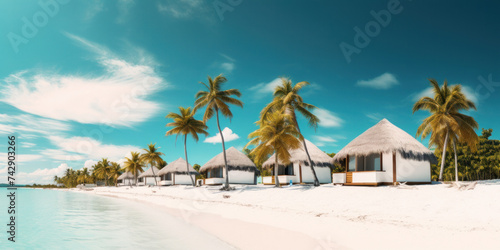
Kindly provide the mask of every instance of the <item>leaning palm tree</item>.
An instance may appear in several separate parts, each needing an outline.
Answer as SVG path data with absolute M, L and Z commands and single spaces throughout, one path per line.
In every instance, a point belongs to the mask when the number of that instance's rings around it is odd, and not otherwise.
M 255 161 L 262 162 L 274 152 L 275 154 L 275 162 L 274 166 L 275 182 L 276 187 L 280 187 L 279 179 L 278 177 L 279 165 L 278 158 L 282 163 L 286 164 L 290 163 L 291 156 L 288 150 L 299 149 L 302 143 L 297 139 L 300 135 L 293 121 L 291 116 L 278 111 L 277 111 L 270 114 L 268 114 L 266 120 L 257 122 L 260 126 L 260 128 L 249 135 L 250 141 L 245 147 L 252 145 L 256 146 L 251 153 L 255 158 Z
M 225 167 L 225 179 L 224 190 L 229 190 L 228 170 L 225 146 L 224 137 L 220 128 L 219 115 L 219 110 L 224 117 L 231 119 L 233 115 L 228 105 L 229 104 L 236 105 L 243 108 L 243 103 L 239 100 L 230 96 L 235 96 L 240 97 L 241 93 L 236 89 L 222 90 L 222 85 L 228 80 L 221 74 L 213 79 L 208 75 L 208 84 L 201 82 L 206 88 L 206 91 L 199 91 L 196 95 L 195 107 L 195 111 L 205 106 L 206 108 L 203 118 L 203 122 L 206 123 L 215 113 L 217 121 L 218 130 L 221 138 Z
M 120 175 L 121 166 L 117 163 L 115 162 L 111 162 L 110 171 L 110 178 L 114 181 L 115 185 L 115 188 L 117 185 L 117 179 Z
M 184 147 L 186 163 L 186 168 L 189 175 L 191 179 L 193 186 L 195 186 L 195 182 L 191 174 L 189 167 L 187 152 L 187 136 L 190 134 L 196 142 L 199 140 L 198 134 L 203 134 L 207 137 L 208 133 L 206 130 L 208 127 L 201 121 L 194 118 L 196 110 L 191 110 L 191 107 L 185 108 L 179 107 L 180 114 L 172 112 L 169 113 L 166 117 L 174 120 L 174 122 L 165 125 L 173 128 L 166 132 L 166 136 L 176 134 L 176 140 L 178 135 L 184 135 Z
M 282 84 L 276 87 L 273 94 L 274 98 L 272 102 L 267 105 L 261 112 L 261 121 L 266 120 L 270 114 L 276 111 L 289 115 L 292 123 L 296 128 L 306 154 L 314 177 L 314 186 L 319 186 L 320 184 L 315 171 L 312 159 L 311 158 L 304 138 L 298 125 L 296 111 L 306 118 L 310 126 L 317 128 L 317 126 L 320 121 L 318 117 L 311 112 L 316 108 L 315 106 L 304 102 L 302 97 L 299 95 L 299 91 L 305 86 L 311 84 L 305 81 L 297 83 L 293 85 L 291 79 L 281 77 Z
M 124 171 L 129 172 L 133 174 L 135 178 L 135 183 L 137 186 L 137 179 L 138 175 L 144 171 L 143 168 L 145 167 L 143 161 L 141 160 L 140 153 L 138 152 L 131 152 L 131 156 L 130 158 L 126 157 L 124 164 L 123 162 L 124 167 L 121 169 Z
M 157 167 L 157 166 L 162 160 L 161 156 L 165 154 L 157 150 L 160 148 L 156 148 L 155 144 L 151 143 L 147 145 L 149 147 L 142 150 L 146 151 L 140 156 L 142 161 L 145 163 L 150 165 L 153 175 L 153 177 L 155 181 L 155 185 L 157 186 L 157 180 L 156 176 L 154 172 L 154 168 L 152 167 Z
M 442 148 L 442 152 L 439 181 L 442 181 L 446 154 L 450 141 L 455 151 L 455 169 L 456 181 L 458 181 L 458 172 L 456 152 L 456 144 L 459 142 L 469 145 L 472 151 L 476 151 L 479 139 L 474 130 L 478 128 L 478 124 L 473 117 L 459 113 L 464 110 L 476 109 L 475 104 L 464 95 L 462 91 L 461 85 L 455 85 L 450 88 L 445 80 L 441 88 L 435 79 L 429 79 L 433 89 L 434 97 L 423 97 L 414 104 L 413 113 L 419 110 L 427 110 L 432 114 L 424 120 L 417 130 L 417 137 L 421 136 L 424 140 L 430 134 L 429 146 L 437 146 Z

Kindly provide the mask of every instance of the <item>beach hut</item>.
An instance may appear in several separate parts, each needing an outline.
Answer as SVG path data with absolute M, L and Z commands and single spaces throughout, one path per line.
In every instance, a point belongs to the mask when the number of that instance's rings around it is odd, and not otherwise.
M 159 175 L 161 180 L 158 185 L 180 185 L 178 184 L 187 185 L 192 185 L 191 179 L 189 175 L 190 172 L 194 181 L 196 176 L 200 174 L 189 164 L 188 166 L 189 168 L 189 173 L 186 169 L 186 162 L 183 158 L 179 158 L 166 166 L 158 172 L 158 177 Z
M 228 168 L 228 179 L 230 184 L 256 184 L 257 176 L 259 172 L 255 165 L 245 154 L 233 147 L 226 150 L 226 156 Z M 217 185 L 225 183 L 225 165 L 223 153 L 220 153 L 205 164 L 200 169 L 200 173 L 206 173 L 207 177 L 204 181 L 204 185 Z
M 160 179 L 158 175 L 159 170 L 154 165 L 147 170 L 139 175 L 138 178 L 138 184 L 139 186 L 148 185 L 156 185 L 156 182 L 160 182 Z M 156 177 L 156 181 L 155 183 L 155 179 Z M 154 171 L 154 175 L 153 173 Z
M 345 147 L 334 156 L 334 162 L 344 165 L 346 169 L 346 173 L 333 173 L 333 183 L 340 183 L 346 185 L 369 185 L 396 184 L 400 182 L 405 182 L 408 184 L 426 184 L 431 183 L 431 163 L 435 163 L 436 159 L 434 153 L 409 134 L 392 124 L 386 119 L 384 119 L 353 140 Z
M 290 151 L 291 158 L 289 164 L 285 166 L 282 161 L 278 161 L 279 168 L 278 169 L 278 177 L 280 184 L 288 184 L 291 182 L 295 184 L 304 183 L 314 183 L 314 176 L 309 164 L 308 157 L 301 143 L 301 147 Z M 314 169 L 320 183 L 332 183 L 331 169 L 333 166 L 332 162 L 333 162 L 332 158 L 322 151 L 315 145 L 306 139 L 305 140 L 310 157 L 314 164 Z M 263 168 L 273 168 L 272 172 L 272 176 L 266 176 L 262 178 L 263 184 L 275 184 L 274 170 L 275 158 L 275 153 L 270 158 L 263 163 Z
M 124 173 L 120 175 L 117 179 L 117 185 L 120 186 L 124 186 L 135 185 L 135 176 L 130 172 L 124 172 Z

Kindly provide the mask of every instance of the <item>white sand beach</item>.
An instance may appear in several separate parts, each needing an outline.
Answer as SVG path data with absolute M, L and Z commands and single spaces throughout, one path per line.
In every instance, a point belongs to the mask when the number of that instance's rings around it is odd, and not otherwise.
M 135 200 L 147 206 L 154 205 L 214 235 L 238 249 L 412 249 L 498 249 L 500 243 L 500 181 L 482 181 L 472 190 L 460 190 L 445 184 L 398 187 L 391 186 L 365 187 L 324 185 L 317 187 L 296 185 L 291 187 L 275 188 L 271 186 L 236 186 L 236 191 L 222 192 L 217 186 L 211 187 L 204 186 L 195 188 L 187 186 L 157 187 L 101 187 L 88 191 L 73 189 L 75 191 Z

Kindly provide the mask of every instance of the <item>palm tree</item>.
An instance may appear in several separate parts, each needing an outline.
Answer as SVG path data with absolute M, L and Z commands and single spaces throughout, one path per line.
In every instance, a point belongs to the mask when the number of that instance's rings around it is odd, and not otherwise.
M 78 183 L 81 183 L 86 184 L 87 181 L 90 177 L 89 172 L 87 168 L 83 168 L 79 173 L 77 179 Z
M 59 178 L 56 174 L 56 177 L 55 175 L 53 179 L 56 184 L 58 183 L 59 179 Z
M 110 176 L 113 181 L 114 179 L 115 187 L 117 186 L 117 179 L 120 175 L 121 166 L 117 163 L 115 162 L 111 162 L 110 171 Z
M 195 107 L 195 111 L 207 105 L 202 122 L 206 123 L 215 113 L 217 120 L 217 126 L 221 138 L 225 167 L 225 174 L 226 178 L 223 190 L 229 190 L 228 170 L 225 146 L 224 138 L 220 127 L 219 116 L 219 110 L 224 117 L 231 119 L 233 116 L 228 104 L 236 105 L 243 108 L 243 103 L 239 100 L 230 96 L 234 95 L 240 98 L 241 93 L 236 89 L 221 90 L 222 85 L 228 80 L 221 74 L 213 79 L 208 75 L 208 84 L 201 82 L 206 88 L 206 91 L 199 91 L 196 95 Z
M 102 158 L 102 160 L 98 162 L 98 166 L 97 169 L 95 169 L 97 177 L 103 179 L 105 179 L 105 185 L 106 187 L 108 182 L 110 171 L 110 167 L 109 169 L 110 163 L 107 158 Z
M 208 133 L 206 130 L 208 127 L 201 121 L 194 118 L 196 110 L 191 110 L 191 107 L 185 108 L 179 107 L 180 114 L 178 114 L 171 111 L 166 117 L 174 120 L 174 122 L 165 125 L 173 128 L 166 132 L 166 136 L 169 136 L 175 134 L 178 136 L 179 134 L 184 135 L 184 147 L 186 163 L 186 168 L 189 175 L 191 179 L 193 186 L 195 186 L 195 182 L 192 177 L 188 165 L 189 167 L 187 152 L 187 137 L 189 133 L 195 141 L 199 140 L 198 134 L 203 134 L 207 137 Z
M 161 160 L 158 164 L 157 168 L 160 170 L 167 166 L 168 164 L 165 160 L 161 159 Z
M 267 105 L 261 112 L 261 121 L 265 120 L 273 112 L 278 111 L 283 113 L 289 115 L 292 123 L 296 128 L 305 151 L 314 177 L 314 186 L 319 186 L 320 184 L 314 169 L 313 161 L 312 161 L 303 136 L 300 130 L 297 120 L 296 110 L 306 118 L 310 126 L 317 128 L 318 123 L 320 122 L 319 118 L 312 113 L 312 111 L 317 108 L 313 105 L 303 102 L 303 98 L 299 95 L 299 91 L 305 86 L 311 84 L 305 81 L 297 83 L 293 85 L 291 79 L 281 77 L 282 85 L 276 87 L 273 94 L 274 98 L 272 102 Z
M 127 172 L 131 172 L 134 175 L 135 179 L 135 183 L 137 186 L 137 178 L 140 173 L 144 171 L 143 169 L 144 165 L 143 161 L 141 160 L 140 153 L 138 152 L 131 152 L 131 157 L 129 158 L 127 157 L 125 158 L 124 167 L 121 169 Z
M 140 156 L 142 161 L 145 163 L 150 165 L 153 175 L 153 177 L 155 181 L 155 185 L 157 186 L 157 180 L 156 176 L 154 172 L 154 168 L 152 167 L 157 167 L 158 165 L 162 160 L 161 156 L 165 154 L 157 150 L 160 149 L 155 147 L 156 144 L 151 143 L 147 145 L 149 147 L 142 150 L 146 151 Z
M 300 135 L 290 115 L 285 114 L 279 111 L 275 111 L 275 112 L 268 114 L 266 120 L 257 122 L 260 126 L 260 128 L 249 135 L 250 141 L 245 147 L 245 148 L 250 145 L 256 145 L 256 148 L 253 149 L 251 153 L 257 162 L 263 162 L 270 154 L 275 153 L 275 162 L 274 166 L 275 182 L 276 187 L 280 187 L 278 175 L 279 167 L 278 159 L 285 164 L 289 164 L 291 156 L 289 150 L 300 148 L 301 143 L 299 139 L 297 139 Z
M 413 113 L 419 110 L 427 110 L 432 114 L 424 120 L 417 130 L 417 137 L 421 136 L 424 140 L 430 134 L 429 146 L 437 146 L 442 148 L 441 166 L 440 168 L 439 181 L 442 181 L 445 161 L 446 151 L 450 142 L 455 150 L 455 169 L 456 181 L 458 181 L 458 172 L 456 150 L 456 146 L 457 142 L 468 144 L 472 151 L 476 151 L 479 139 L 474 130 L 478 128 L 478 125 L 474 118 L 460 113 L 460 111 L 472 109 L 476 110 L 475 104 L 464 95 L 462 91 L 461 85 L 455 85 L 449 88 L 446 80 L 441 88 L 435 79 L 429 79 L 434 93 L 434 97 L 423 97 L 414 104 Z

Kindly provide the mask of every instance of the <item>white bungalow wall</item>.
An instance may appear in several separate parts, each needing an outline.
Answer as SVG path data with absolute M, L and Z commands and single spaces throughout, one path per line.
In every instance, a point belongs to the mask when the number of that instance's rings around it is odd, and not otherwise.
M 230 169 L 228 178 L 230 184 L 255 184 L 255 172 L 241 171 L 235 170 L 231 170 Z M 225 170 L 223 173 L 225 179 Z
M 314 167 L 317 176 L 320 183 L 332 183 L 332 180 L 331 169 L 327 167 Z M 302 165 L 302 182 L 305 183 L 313 183 L 314 181 L 314 176 L 310 167 L 311 166 L 308 166 Z M 300 180 L 299 164 L 298 163 L 294 163 L 294 173 L 297 180 L 296 179 L 297 184 Z
M 191 179 L 188 174 L 175 174 L 175 185 L 192 185 L 192 183 Z M 192 175 L 193 180 L 195 179 L 195 175 Z
M 396 159 L 396 164 L 397 168 L 396 173 L 398 182 L 431 182 L 430 169 L 430 163 L 427 161 L 420 161 L 408 159 L 404 159 L 400 154 L 397 154 Z

